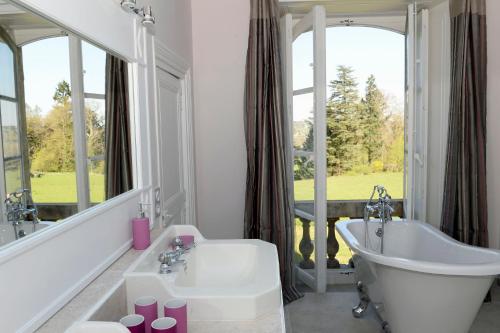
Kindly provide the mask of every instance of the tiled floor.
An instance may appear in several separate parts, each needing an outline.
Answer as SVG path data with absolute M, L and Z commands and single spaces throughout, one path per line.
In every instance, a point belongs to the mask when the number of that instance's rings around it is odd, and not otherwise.
M 307 292 L 303 298 L 285 307 L 285 313 L 287 328 L 287 333 L 375 333 L 382 332 L 379 322 L 375 314 L 371 310 L 361 319 L 352 318 L 351 309 L 359 300 L 356 292 L 353 287 L 347 286 L 331 288 L 327 294 L 318 294 Z M 471 333 L 491 333 L 500 332 L 500 288 L 497 287 L 493 289 L 492 302 L 483 305 L 470 332 Z

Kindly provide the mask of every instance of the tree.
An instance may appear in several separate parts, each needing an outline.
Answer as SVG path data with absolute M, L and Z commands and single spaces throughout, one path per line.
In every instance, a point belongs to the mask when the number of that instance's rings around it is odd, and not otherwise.
M 363 112 L 362 117 L 362 127 L 363 145 L 367 152 L 368 163 L 372 163 L 374 160 L 379 158 L 382 150 L 382 132 L 384 120 L 384 111 L 386 107 L 385 97 L 377 86 L 374 75 L 370 75 L 367 80 L 365 96 L 362 102 L 362 108 Z
M 30 154 L 30 158 L 32 161 L 32 170 L 47 172 L 73 172 L 75 169 L 75 160 L 73 136 L 73 126 L 71 96 L 71 91 L 69 85 L 66 81 L 60 81 L 57 86 L 53 97 L 55 104 L 49 112 L 44 117 L 41 113 L 39 108 L 32 109 L 27 106 L 27 116 L 28 138 Z M 86 123 L 87 151 L 89 157 L 103 155 L 105 150 L 104 135 L 105 128 L 104 123 L 104 119 L 96 112 L 97 106 L 91 104 L 85 107 Z M 94 161 L 92 166 L 94 171 L 104 172 L 104 161 Z
M 403 171 L 404 163 L 404 121 L 402 113 L 395 113 L 397 114 L 389 115 L 385 121 L 382 137 L 383 141 L 382 158 L 385 170 L 393 172 Z
M 340 174 L 351 169 L 360 157 L 360 115 L 361 111 L 359 101 L 357 83 L 353 75 L 353 68 L 345 66 L 337 66 L 337 79 L 331 81 L 330 86 L 332 93 L 327 104 L 326 110 L 327 120 L 327 164 L 330 175 Z
M 75 161 L 73 139 L 73 127 L 71 107 L 71 103 L 69 99 L 64 98 L 57 103 L 45 117 L 44 121 L 47 127 L 47 134 L 42 147 L 35 156 L 32 167 L 35 170 L 49 172 L 71 172 L 75 170 Z
M 41 110 L 39 106 L 32 108 L 28 105 L 26 105 L 26 112 L 27 134 L 28 148 L 29 156 L 29 160 L 33 161 L 34 157 L 43 146 L 45 139 L 47 135 L 47 129 L 45 125 L 44 119 L 41 113 Z
M 87 153 L 89 157 L 93 157 L 102 156 L 105 154 L 105 120 L 97 112 L 98 106 L 97 104 L 93 105 L 91 104 L 85 108 L 86 116 L 86 126 L 87 148 L 88 148 Z M 92 172 L 97 172 L 104 173 L 104 160 L 93 160 L 91 164 L 91 168 Z
M 67 103 L 71 97 L 71 91 L 69 83 L 67 81 L 63 80 L 57 84 L 56 90 L 53 96 L 53 100 L 58 104 L 63 105 Z

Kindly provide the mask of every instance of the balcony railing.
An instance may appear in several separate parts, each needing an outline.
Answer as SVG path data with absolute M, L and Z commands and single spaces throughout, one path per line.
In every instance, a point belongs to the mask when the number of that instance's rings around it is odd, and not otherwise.
M 334 269 L 341 268 L 337 255 L 339 251 L 339 242 L 336 236 L 335 229 L 335 223 L 342 218 L 363 218 L 366 200 L 347 200 L 343 201 L 327 201 L 327 208 L 327 266 L 328 269 Z M 299 267 L 303 269 L 313 269 L 315 264 L 311 257 L 314 251 L 314 243 L 311 236 L 311 223 L 314 222 L 314 201 L 295 201 L 295 212 L 296 218 L 300 220 L 302 228 L 302 237 L 299 244 L 299 251 L 300 257 Z M 403 200 L 393 200 L 393 207 L 395 210 L 393 216 L 404 217 Z

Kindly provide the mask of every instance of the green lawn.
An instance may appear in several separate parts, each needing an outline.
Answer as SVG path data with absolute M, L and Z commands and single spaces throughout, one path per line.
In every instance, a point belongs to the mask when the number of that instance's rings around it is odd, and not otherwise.
M 31 185 L 33 193 L 33 198 L 36 203 L 77 203 L 76 184 L 76 173 L 45 173 L 40 177 L 35 177 L 31 178 Z M 104 201 L 104 175 L 91 173 L 89 178 L 90 186 L 90 192 L 91 202 L 97 203 Z
M 403 198 L 403 173 L 375 173 L 366 175 L 346 175 L 329 177 L 327 180 L 327 198 L 330 200 L 367 200 L 370 195 L 374 185 L 384 185 L 393 198 Z M 295 182 L 295 200 L 313 200 L 314 194 L 314 184 L 313 180 L 300 180 Z M 351 256 L 350 250 L 339 235 L 336 232 L 336 238 L 339 243 L 339 251 L 336 257 L 341 264 L 347 264 Z M 297 263 L 302 259 L 299 253 L 299 244 L 302 237 L 302 223 L 296 218 L 295 225 L 295 259 Z M 314 223 L 311 223 L 311 237 L 314 241 Z M 314 252 L 311 257 L 314 262 Z

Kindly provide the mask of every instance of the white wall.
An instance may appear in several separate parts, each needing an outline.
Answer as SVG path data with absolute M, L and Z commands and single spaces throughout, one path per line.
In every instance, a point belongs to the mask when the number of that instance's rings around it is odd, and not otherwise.
M 192 63 L 192 32 L 191 28 L 192 24 L 191 15 L 191 0 L 139 0 L 137 3 L 141 5 L 151 5 L 155 16 L 157 20 L 155 26 L 155 37 L 166 46 L 190 64 Z
M 193 51 L 195 126 L 196 176 L 197 182 L 197 207 L 198 223 L 201 231 L 207 238 L 241 238 L 243 234 L 243 225 L 246 172 L 246 154 L 243 111 L 244 104 L 244 82 L 249 19 L 249 1 L 245 0 L 192 0 L 193 38 Z
M 500 96 L 499 92 L 500 78 L 500 20 L 496 17 L 500 10 L 500 1 L 496 0 L 486 0 L 487 8 L 488 59 L 488 78 L 487 82 L 488 86 L 487 92 L 488 96 L 487 106 L 488 110 L 487 119 L 487 169 L 488 191 L 488 203 L 490 247 L 500 248 L 500 151 L 499 147 L 500 139 Z

